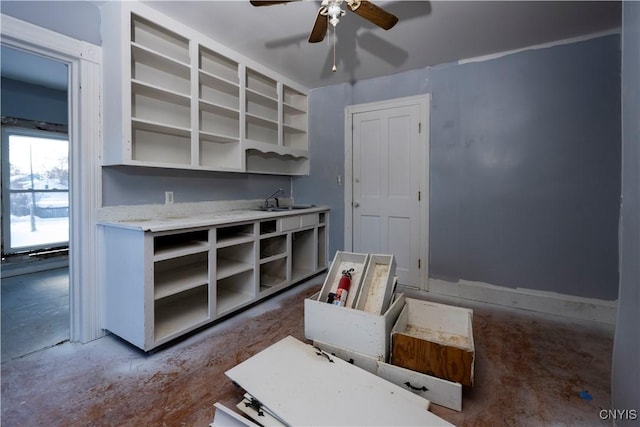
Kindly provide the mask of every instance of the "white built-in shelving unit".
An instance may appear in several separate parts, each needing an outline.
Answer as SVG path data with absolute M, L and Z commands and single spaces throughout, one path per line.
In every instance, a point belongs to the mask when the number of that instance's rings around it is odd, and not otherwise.
M 307 132 L 307 97 L 305 88 L 158 12 L 138 2 L 107 2 L 103 7 L 102 19 L 104 63 L 105 141 L 104 165 L 132 165 L 222 171 L 300 175 L 309 174 L 309 152 Z

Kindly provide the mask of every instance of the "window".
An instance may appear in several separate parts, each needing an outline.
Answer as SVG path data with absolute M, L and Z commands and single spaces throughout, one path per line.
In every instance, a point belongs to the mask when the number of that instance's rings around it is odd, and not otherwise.
M 14 128 L 2 128 L 2 191 L 3 253 L 7 254 L 68 246 L 69 234 L 69 142 L 66 134 L 28 129 Z

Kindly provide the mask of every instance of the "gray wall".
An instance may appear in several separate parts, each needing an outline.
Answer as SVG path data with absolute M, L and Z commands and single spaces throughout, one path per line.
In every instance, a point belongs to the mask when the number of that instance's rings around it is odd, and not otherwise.
M 450 280 L 464 279 L 511 287 L 520 287 L 611 300 L 617 297 L 617 235 L 620 187 L 620 63 L 619 36 L 613 35 L 583 42 L 530 51 L 482 62 L 434 67 L 430 73 L 432 96 L 431 136 L 430 273 L 432 277 Z
M 619 36 L 611 35 L 578 43 L 528 51 L 478 63 L 450 64 L 344 85 L 315 89 L 310 93 L 310 136 L 312 155 L 312 176 L 293 179 L 294 193 L 315 194 L 313 201 L 332 205 L 331 251 L 343 248 L 344 187 L 335 186 L 335 175 L 344 174 L 344 108 L 348 105 L 432 92 L 430 135 L 430 276 L 453 281 L 465 279 L 509 287 L 523 287 L 580 296 L 614 300 L 617 296 L 617 233 L 620 187 L 620 63 Z
M 1 78 L 1 113 L 3 116 L 40 121 L 57 124 L 68 124 L 68 109 L 67 92 L 62 90 L 56 90 L 11 79 Z
M 618 409 L 636 409 L 638 419 L 618 422 L 618 425 L 640 425 L 640 255 L 640 122 L 638 118 L 640 114 L 640 2 L 623 2 L 622 105 L 622 200 L 620 234 L 620 278 L 618 314 L 613 353 L 612 384 L 612 407 Z
M 164 204 L 165 191 L 173 191 L 175 203 L 223 200 L 259 199 L 264 198 L 279 188 L 283 189 L 286 195 L 290 196 L 291 178 L 286 176 L 194 171 L 170 169 L 131 167 L 104 167 L 103 172 L 103 206 L 150 204 Z
M 101 45 L 100 26 L 100 9 L 90 1 L 11 1 L 1 0 L 0 5 L 0 12 L 24 21 L 46 28 L 75 39 L 85 41 L 97 45 Z

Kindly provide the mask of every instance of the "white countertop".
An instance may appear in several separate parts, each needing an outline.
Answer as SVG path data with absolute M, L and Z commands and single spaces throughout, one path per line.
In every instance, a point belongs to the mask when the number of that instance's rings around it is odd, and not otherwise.
M 175 204 L 170 212 L 157 212 L 153 215 L 143 215 L 149 213 L 148 210 L 126 207 L 121 210 L 127 214 L 115 215 L 103 215 L 98 223 L 105 226 L 115 227 L 145 231 L 156 232 L 201 227 L 213 226 L 238 222 L 250 221 L 319 212 L 329 210 L 329 206 L 314 206 L 309 208 L 280 211 L 262 211 L 257 208 L 243 208 L 228 210 L 216 210 L 208 212 L 204 212 L 192 209 L 185 209 L 184 213 L 180 213 L 179 204 Z M 140 214 L 137 218 L 136 213 Z

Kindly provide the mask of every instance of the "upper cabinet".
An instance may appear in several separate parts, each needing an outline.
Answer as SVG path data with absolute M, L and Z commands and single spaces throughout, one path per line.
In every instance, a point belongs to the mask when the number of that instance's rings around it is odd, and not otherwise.
M 131 165 L 221 171 L 300 175 L 309 174 L 309 154 L 307 132 L 307 90 L 282 76 L 142 4 L 135 2 L 106 2 L 102 7 L 102 26 L 104 62 L 104 165 Z

